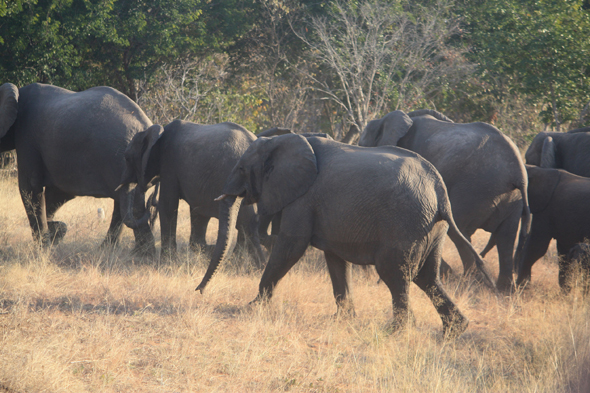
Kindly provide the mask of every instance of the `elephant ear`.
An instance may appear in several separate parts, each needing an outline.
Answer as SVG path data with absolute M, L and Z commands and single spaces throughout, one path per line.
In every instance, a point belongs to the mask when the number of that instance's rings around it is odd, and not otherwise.
M 258 210 L 261 215 L 268 215 L 277 213 L 306 193 L 316 179 L 318 171 L 316 157 L 313 149 L 305 137 L 295 134 L 287 134 L 264 141 L 264 147 L 261 151 L 261 157 L 263 164 L 263 175 L 262 188 L 258 204 Z
M 8 131 L 17 118 L 19 92 L 17 87 L 14 84 L 6 83 L 0 86 L 0 138 L 2 138 Z
M 551 168 L 543 168 L 530 165 L 526 165 L 529 180 L 528 189 L 529 204 L 531 213 L 534 214 L 541 212 L 548 206 L 553 195 L 559 183 L 561 175 L 559 170 Z
M 360 139 L 359 145 L 364 146 L 378 146 L 391 145 L 395 146 L 402 137 L 406 135 L 413 123 L 412 119 L 404 112 L 399 110 L 391 112 L 381 119 L 379 120 L 374 120 L 368 123 Z
M 412 119 L 404 112 L 399 110 L 390 113 L 383 118 L 383 128 L 381 140 L 378 145 L 391 145 L 395 146 L 402 137 L 406 135 L 413 123 Z
M 153 125 L 146 130 L 145 131 L 145 136 L 143 140 L 141 152 L 141 170 L 139 178 L 142 185 L 146 190 L 153 185 L 156 180 L 158 174 L 156 168 L 159 167 L 159 154 L 155 150 L 156 144 L 164 132 L 164 128 L 160 125 Z
M 549 136 L 544 140 L 542 150 L 541 156 L 540 167 L 545 168 L 557 168 L 556 161 L 556 146 L 555 142 L 552 137 Z

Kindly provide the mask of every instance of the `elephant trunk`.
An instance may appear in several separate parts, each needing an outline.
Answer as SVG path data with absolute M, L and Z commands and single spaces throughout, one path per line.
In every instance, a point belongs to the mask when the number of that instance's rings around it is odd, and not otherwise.
M 219 219 L 219 228 L 217 242 L 211 258 L 209 266 L 206 273 L 201 282 L 196 289 L 202 293 L 204 289 L 218 268 L 220 264 L 225 258 L 229 249 L 231 240 L 234 234 L 239 209 L 243 198 L 235 196 L 229 196 L 224 194 L 223 198 L 217 198 L 221 201 Z
M 150 211 L 154 209 L 147 208 L 141 218 L 137 220 L 134 217 L 133 211 L 135 195 L 137 191 L 137 186 L 132 189 L 130 185 L 127 185 L 128 189 L 125 191 L 122 203 L 120 204 L 122 220 L 125 225 L 132 229 L 137 229 L 149 222 L 152 215 Z

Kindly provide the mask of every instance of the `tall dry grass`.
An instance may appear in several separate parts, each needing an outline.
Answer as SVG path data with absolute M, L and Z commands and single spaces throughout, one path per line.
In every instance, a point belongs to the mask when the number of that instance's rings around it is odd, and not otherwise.
M 0 180 L 0 392 L 258 392 L 262 391 L 331 392 L 590 392 L 590 304 L 577 287 L 570 295 L 562 295 L 557 285 L 555 252 L 535 265 L 531 287 L 510 297 L 496 297 L 484 288 L 459 278 L 448 279 L 445 287 L 471 322 L 467 331 L 455 341 L 442 341 L 441 322 L 428 298 L 413 285 L 410 296 L 416 319 L 415 326 L 390 334 L 391 297 L 384 285 L 377 284 L 376 275 L 355 270 L 353 286 L 357 316 L 353 318 L 334 318 L 335 306 L 330 283 L 321 254 L 312 249 L 277 287 L 276 295 L 268 306 L 245 306 L 255 296 L 260 273 L 249 270 L 250 260 L 238 249 L 223 271 L 216 275 L 203 296 L 193 290 L 206 269 L 207 258 L 187 251 L 189 220 L 185 204 L 180 214 L 178 260 L 159 263 L 138 259 L 130 254 L 133 238 L 127 229 L 119 246 L 111 250 L 98 248 L 109 223 L 98 219 L 96 211 L 101 206 L 110 217 L 112 201 L 82 198 L 69 202 L 55 217 L 68 223 L 69 231 L 62 244 L 48 251 L 35 247 L 13 177 Z M 447 242 L 445 257 L 460 271 L 460 263 L 451 242 Z M 487 240 L 485 233 L 477 233 L 474 243 L 481 249 Z M 493 254 L 487 259 L 491 269 L 497 268 L 497 257 Z M 215 230 L 211 230 L 208 241 L 215 242 Z

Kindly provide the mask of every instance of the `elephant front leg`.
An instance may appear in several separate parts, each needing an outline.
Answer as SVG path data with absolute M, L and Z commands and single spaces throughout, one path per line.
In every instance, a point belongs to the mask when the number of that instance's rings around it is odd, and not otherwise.
M 519 271 L 516 283 L 518 285 L 523 285 L 531 280 L 531 273 L 533 264 L 545 255 L 549 246 L 551 239 L 550 233 L 545 229 L 545 225 L 537 219 L 536 222 L 534 217 L 533 220 L 530 236 L 524 246 L 523 251 L 523 258 L 521 266 L 519 266 Z
M 259 293 L 252 303 L 270 299 L 273 293 L 274 287 L 299 260 L 305 252 L 309 243 L 309 238 L 305 237 L 296 237 L 280 235 L 273 249 L 267 265 L 262 276 L 259 286 Z
M 337 315 L 342 315 L 342 314 L 354 316 L 355 314 L 354 306 L 351 298 L 349 285 L 351 273 L 351 267 L 349 263 L 332 252 L 326 250 L 324 253 L 332 283 L 334 295 L 337 307 Z
M 192 207 L 190 213 L 191 228 L 191 232 L 190 236 L 189 245 L 190 249 L 194 252 L 201 251 L 201 252 L 210 253 L 214 250 L 214 246 L 209 246 L 206 242 L 206 238 L 207 228 L 211 217 L 207 217 L 200 214 Z
M 166 194 L 163 186 L 161 192 L 161 196 L 159 204 L 159 208 L 161 231 L 161 258 L 171 257 L 173 258 L 177 256 L 177 247 L 176 236 L 178 212 L 179 198 L 177 197 L 171 197 Z
M 115 199 L 114 204 L 112 216 L 108 231 L 105 239 L 102 244 L 102 247 L 108 247 L 116 244 L 120 237 L 122 231 L 123 223 L 121 212 L 121 205 L 119 200 Z
M 40 242 L 43 246 L 48 247 L 51 243 L 50 235 L 48 231 L 45 198 L 43 188 L 41 185 L 34 186 L 28 183 L 19 177 L 20 191 L 21 196 L 32 231 L 33 237 L 35 241 Z

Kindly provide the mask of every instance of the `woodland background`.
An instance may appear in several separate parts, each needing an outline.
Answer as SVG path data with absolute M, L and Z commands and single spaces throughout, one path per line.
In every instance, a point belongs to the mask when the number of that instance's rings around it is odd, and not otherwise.
M 441 111 L 457 122 L 484 121 L 496 125 L 523 149 L 537 131 L 564 130 L 590 124 L 590 61 L 590 1 L 564 0 L 411 0 L 322 1 L 309 0 L 0 0 L 0 81 L 22 86 L 35 82 L 50 83 L 77 91 L 102 84 L 115 87 L 138 102 L 155 123 L 167 124 L 176 117 L 205 124 L 231 120 L 255 132 L 277 125 L 303 132 L 327 132 L 339 140 L 354 141 L 367 122 L 397 108 L 408 111 L 427 107 Z

